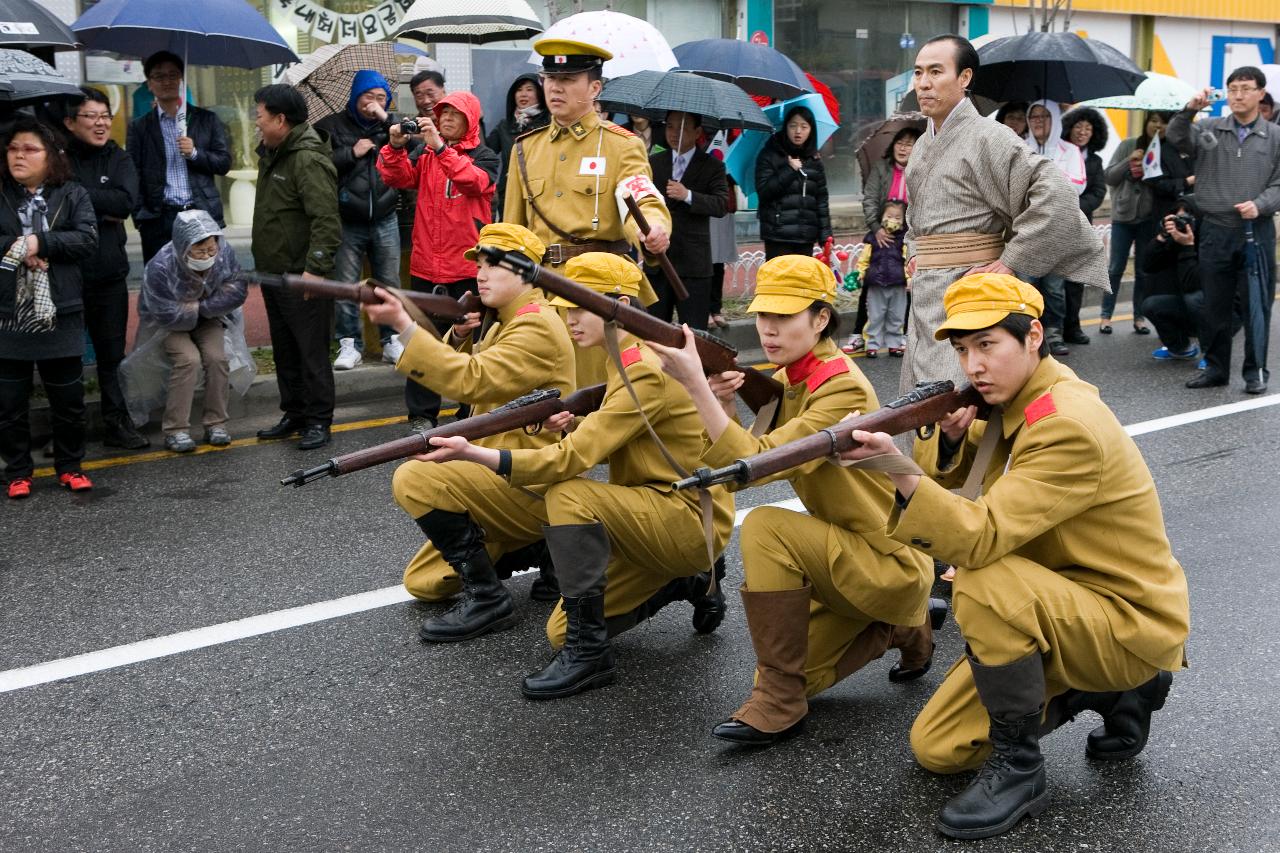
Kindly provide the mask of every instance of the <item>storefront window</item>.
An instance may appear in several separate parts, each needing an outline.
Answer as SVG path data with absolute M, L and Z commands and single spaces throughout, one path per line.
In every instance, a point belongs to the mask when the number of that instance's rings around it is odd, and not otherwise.
M 775 46 L 832 89 L 841 104 L 840 129 L 823 152 L 832 194 L 859 192 L 860 182 L 852 140 L 863 126 L 883 120 L 894 104 L 886 105 L 886 82 L 911 68 L 919 46 L 933 36 L 957 31 L 957 6 L 951 3 L 927 2 L 898 2 L 894 0 L 775 0 Z M 904 48 L 904 33 L 911 36 Z

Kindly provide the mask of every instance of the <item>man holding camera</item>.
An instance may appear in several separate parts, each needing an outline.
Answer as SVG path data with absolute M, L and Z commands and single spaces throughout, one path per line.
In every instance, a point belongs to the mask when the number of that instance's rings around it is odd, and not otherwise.
M 1152 322 L 1163 345 L 1151 354 L 1154 359 L 1164 361 L 1184 361 L 1198 358 L 1201 350 L 1194 341 L 1203 339 L 1202 324 L 1204 298 L 1200 283 L 1195 219 L 1180 202 L 1174 213 L 1164 217 L 1160 224 L 1160 230 L 1145 250 L 1142 261 L 1147 283 L 1147 294 L 1141 304 L 1141 314 Z
M 389 143 L 381 149 L 376 167 L 388 187 L 418 190 L 410 262 L 410 287 L 421 292 L 442 288 L 455 298 L 477 289 L 475 264 L 463 255 L 476 245 L 480 228 L 491 221 L 493 196 L 498 170 L 498 156 L 480 142 L 480 101 L 468 92 L 447 93 L 432 108 L 432 114 L 389 126 Z M 434 427 L 439 415 L 440 395 L 410 379 L 405 394 L 410 421 L 415 430 Z M 415 161 L 405 151 L 411 137 L 421 138 L 425 148 Z
M 1257 341 L 1253 324 L 1247 324 L 1243 373 L 1246 394 L 1262 394 L 1267 388 L 1266 352 L 1271 309 L 1275 294 L 1275 215 L 1280 209 L 1280 131 L 1260 117 L 1259 107 L 1265 92 L 1266 78 L 1259 68 L 1247 66 L 1234 70 L 1227 79 L 1228 116 L 1205 119 L 1193 127 L 1193 116 L 1210 104 L 1212 92 L 1207 89 L 1194 97 L 1170 123 L 1165 137 L 1184 154 L 1195 157 L 1196 204 L 1203 217 L 1199 235 L 1200 253 L 1200 277 L 1204 302 L 1203 320 L 1206 366 L 1202 373 L 1186 383 L 1189 389 L 1228 385 L 1230 369 L 1233 303 L 1238 298 L 1245 307 L 1251 304 L 1245 249 L 1250 229 L 1262 259 L 1263 280 L 1261 340 Z

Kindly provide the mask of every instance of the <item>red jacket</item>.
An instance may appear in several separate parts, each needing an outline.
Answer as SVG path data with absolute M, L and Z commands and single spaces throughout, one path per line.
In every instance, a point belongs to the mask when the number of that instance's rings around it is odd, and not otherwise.
M 424 149 L 416 162 L 411 161 L 405 150 L 386 145 L 380 151 L 377 167 L 385 184 L 400 189 L 416 189 L 418 193 L 410 265 L 410 274 L 434 283 L 449 283 L 476 277 L 476 263 L 466 260 L 462 253 L 475 246 L 480 228 L 492 220 L 491 206 L 499 163 L 497 155 L 480 142 L 481 105 L 471 93 L 458 92 L 446 95 L 434 108 L 437 120 L 444 106 L 449 105 L 462 112 L 468 119 L 467 133 L 459 143 L 445 148 L 439 153 Z

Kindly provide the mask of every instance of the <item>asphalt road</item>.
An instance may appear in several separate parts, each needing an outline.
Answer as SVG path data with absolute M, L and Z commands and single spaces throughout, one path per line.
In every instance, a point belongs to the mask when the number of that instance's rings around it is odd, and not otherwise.
M 1280 552 L 1280 407 L 1269 406 L 1146 433 L 1137 438 L 1159 485 L 1169 533 L 1192 586 L 1191 669 L 1178 675 L 1143 755 L 1118 767 L 1091 763 L 1083 744 L 1097 717 L 1079 720 L 1046 738 L 1051 808 L 1002 838 L 978 843 L 947 842 L 932 829 L 936 811 L 966 780 L 933 776 L 913 763 L 906 738 L 910 723 L 963 645 L 952 621 L 941 632 L 934 671 L 906 687 L 888 683 L 889 656 L 814 699 L 805 735 L 770 751 L 744 752 L 710 738 L 709 729 L 740 704 L 749 688 L 753 657 L 739 606 L 711 637 L 693 634 L 685 604 L 618 638 L 619 677 L 616 685 L 557 703 L 522 700 L 518 680 L 550 659 L 542 625 L 550 605 L 528 603 L 529 575 L 512 580 L 523 618 L 516 629 L 460 646 L 425 647 L 416 640 L 417 623 L 439 607 L 401 602 L 0 694 L 0 851 L 470 850 L 481 851 L 997 850 L 1280 851 L 1277 641 L 1270 617 L 1280 593 L 1275 553 Z M 389 497 L 389 468 L 287 491 L 276 480 L 301 464 L 397 436 L 402 425 L 339 432 L 330 451 L 305 456 L 288 443 L 248 444 L 194 457 L 157 459 L 97 469 L 93 494 L 73 498 L 42 477 L 32 500 L 0 506 L 5 545 L 0 557 L 0 686 L 19 668 L 393 586 L 421 537 Z M 1236 376 L 1231 388 L 1192 392 L 1180 387 L 1191 367 L 1152 362 L 1153 338 L 1134 337 L 1121 322 L 1115 335 L 1076 349 L 1067 363 L 1100 388 L 1125 425 L 1247 399 Z M 887 399 L 896 386 L 899 361 L 860 362 Z M 779 484 L 741 494 L 739 509 L 794 496 Z M 389 404 L 339 412 L 339 422 L 396 414 Z M 729 553 L 732 588 L 743 571 L 735 539 Z M 235 435 L 249 436 L 259 423 L 236 423 Z

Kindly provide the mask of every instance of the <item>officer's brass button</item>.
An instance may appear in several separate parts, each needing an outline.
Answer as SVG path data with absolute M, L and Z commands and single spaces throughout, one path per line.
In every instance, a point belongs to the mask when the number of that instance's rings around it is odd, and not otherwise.
M 588 194 L 592 194 L 593 190 L 593 189 L 589 187 L 586 189 L 586 193 Z
M 557 196 L 555 197 L 560 197 L 563 195 L 562 191 L 557 191 L 555 195 Z
M 562 153 L 559 157 L 560 161 L 564 161 L 568 158 L 567 157 L 566 155 Z

